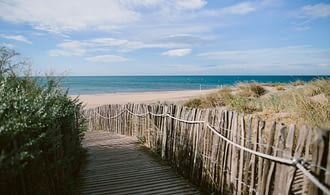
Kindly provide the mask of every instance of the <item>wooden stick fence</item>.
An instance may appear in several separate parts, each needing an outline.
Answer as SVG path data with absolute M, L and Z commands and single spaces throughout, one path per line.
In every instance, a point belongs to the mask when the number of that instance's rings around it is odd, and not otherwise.
M 299 129 L 293 124 L 288 128 L 283 124 L 274 123 L 269 124 L 254 118 L 248 118 L 235 112 L 216 109 L 190 109 L 177 105 L 142 105 L 129 104 L 125 105 L 106 105 L 94 109 L 84 110 L 83 115 L 88 119 L 90 130 L 106 130 L 110 132 L 130 136 L 135 136 L 152 150 L 156 152 L 164 159 L 171 163 L 178 172 L 206 191 L 219 194 L 330 194 L 330 157 L 329 130 L 313 129 L 303 126 Z

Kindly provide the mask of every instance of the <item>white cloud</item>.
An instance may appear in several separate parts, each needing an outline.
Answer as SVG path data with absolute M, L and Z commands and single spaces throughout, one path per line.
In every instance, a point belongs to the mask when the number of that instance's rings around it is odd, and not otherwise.
M 194 44 L 194 43 L 198 44 L 203 41 L 207 41 L 210 39 L 205 39 L 188 36 L 169 36 L 171 37 L 160 38 L 157 40 L 148 40 L 148 42 L 138 41 L 132 41 L 123 39 L 119 39 L 108 37 L 103 37 L 86 40 L 66 40 L 58 45 L 57 43 L 56 49 L 53 49 L 48 52 L 49 55 L 54 57 L 59 56 L 83 56 L 89 53 L 94 52 L 107 52 L 111 51 L 124 52 L 129 52 L 134 50 L 145 49 L 156 49 L 154 48 L 163 49 L 173 49 L 178 48 L 187 47 Z M 185 49 L 183 51 L 179 50 L 174 52 L 191 52 Z
M 57 47 L 59 49 L 54 49 L 49 51 L 49 55 L 54 57 L 59 56 L 82 56 L 86 53 L 86 49 L 84 47 L 84 43 L 83 43 L 80 41 L 65 41 L 65 42 L 58 44 Z
M 90 42 L 100 46 L 118 46 L 127 44 L 129 42 L 126 40 L 117 39 L 111 38 L 98 38 L 90 40 Z
M 330 4 L 318 3 L 320 4 L 311 5 L 307 5 L 303 7 L 302 8 L 303 15 L 307 16 L 308 17 L 316 18 L 329 17 L 330 15 Z
M 10 35 L 0 34 L 0 37 L 7 39 L 18 41 L 30 44 L 32 44 L 32 42 L 30 41 L 25 37 L 21 35 Z
M 243 15 L 247 14 L 251 12 L 254 12 L 256 9 L 250 4 L 252 3 L 245 2 L 244 3 L 240 3 L 229 7 L 224 8 L 220 11 L 226 14 Z
M 118 30 L 140 21 L 143 23 L 150 15 L 152 19 L 160 19 L 161 13 L 171 13 L 170 15 L 183 12 L 202 8 L 206 4 L 206 0 L 119 0 L 115 1 L 101 0 L 96 0 L 92 1 L 88 0 L 73 1 L 61 0 L 54 1 L 36 0 L 31 0 L 27 1 L 21 0 L 5 0 L 0 2 L 0 18 L 6 21 L 20 23 L 26 23 L 32 25 L 35 29 L 52 32 L 59 33 L 74 31 L 93 29 L 108 31 Z
M 180 9 L 199 9 L 205 6 L 207 2 L 204 0 L 175 0 L 177 1 L 173 1 L 175 2 L 177 7 Z
M 300 71 L 299 68 L 303 69 L 307 67 L 314 67 L 320 64 L 327 64 L 330 60 L 330 49 L 319 49 L 306 46 L 290 46 L 292 47 L 272 48 L 267 48 L 251 50 L 228 51 L 208 52 L 199 54 L 200 57 L 202 57 L 215 60 L 223 65 L 234 64 L 241 67 L 248 67 L 255 70 L 262 67 L 261 71 L 262 70 L 267 71 L 267 68 L 276 68 L 280 73 L 282 68 L 285 69 L 292 66 L 296 67 L 300 67 L 295 70 Z
M 61 32 L 65 31 L 87 29 L 92 28 L 96 29 L 100 26 L 106 26 L 109 28 L 116 28 L 121 25 L 133 22 L 139 19 L 140 15 L 139 13 L 127 8 L 124 4 L 119 1 L 97 0 L 93 1 L 87 0 L 75 1 L 59 0 L 55 1 L 35 0 L 23 1 L 25 0 L 8 0 L 6 1 L 0 2 L 0 17 L 7 21 L 16 22 L 25 22 L 34 26 L 37 28 L 54 32 Z
M 112 62 L 121 62 L 128 61 L 128 59 L 121 56 L 113 55 L 100 55 L 96 56 L 85 58 L 86 61 L 95 62 L 111 63 Z
M 179 49 L 169 50 L 165 52 L 162 53 L 162 55 L 165 55 L 171 57 L 180 57 L 185 56 L 191 53 L 191 49 L 190 48 L 186 48 L 184 49 Z
M 251 3 L 247 2 L 242 2 L 244 3 L 240 3 L 230 6 L 215 10 L 206 10 L 201 14 L 208 16 L 214 16 L 231 15 L 245 15 L 249 13 L 254 12 L 257 10 L 257 6 L 255 6 Z

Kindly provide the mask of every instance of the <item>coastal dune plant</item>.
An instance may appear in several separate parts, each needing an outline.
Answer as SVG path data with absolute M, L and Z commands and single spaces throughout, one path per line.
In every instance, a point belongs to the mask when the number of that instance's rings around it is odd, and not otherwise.
M 237 84 L 237 85 L 240 90 L 238 93 L 240 96 L 247 97 L 259 97 L 265 94 L 266 92 L 266 90 L 262 85 L 255 82 L 251 83 L 241 83 Z
M 207 95 L 202 97 L 193 99 L 186 102 L 185 101 L 185 106 L 195 108 L 203 108 L 218 107 L 222 107 L 228 105 L 231 101 L 233 97 L 233 96 L 231 93 L 231 89 L 227 88 L 223 88 L 223 89 L 218 90 Z
M 256 83 L 239 83 L 231 89 L 221 90 L 201 98 L 189 101 L 184 105 L 189 106 L 194 105 L 194 107 L 206 108 L 219 107 L 219 106 L 234 110 L 243 113 L 253 113 L 265 116 L 267 120 L 277 120 L 279 118 L 285 122 L 304 124 L 322 128 L 330 128 L 330 78 L 320 78 L 307 83 L 301 81 L 297 81 L 293 83 L 281 84 L 267 84 L 267 91 L 262 84 Z M 217 97 L 227 97 L 225 98 L 215 98 Z
M 70 99 L 65 91 L 63 92 L 58 82 L 51 79 L 41 85 L 37 79 L 26 76 L 18 76 L 16 70 L 10 69 L 13 67 L 11 63 L 16 54 L 8 58 L 7 53 L 2 48 L 0 55 L 1 61 L 0 88 L 0 190 L 2 194 L 71 194 L 70 189 L 73 176 L 79 171 L 79 166 L 83 152 L 81 144 L 83 119 L 80 114 L 81 106 L 77 99 Z

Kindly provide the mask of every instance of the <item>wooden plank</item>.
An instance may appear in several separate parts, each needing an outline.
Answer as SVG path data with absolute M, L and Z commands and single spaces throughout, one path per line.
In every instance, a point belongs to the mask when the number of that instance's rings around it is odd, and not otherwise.
M 236 194 L 237 190 L 237 179 L 236 181 L 237 175 L 238 157 L 239 154 L 237 148 L 235 147 L 231 147 L 232 150 L 231 163 L 230 181 L 232 186 L 233 194 Z M 233 124 L 231 129 L 232 133 L 232 141 L 236 143 L 237 143 L 238 137 L 238 114 L 235 112 L 233 116 Z
M 246 155 L 244 164 L 245 162 L 244 168 L 245 166 L 244 173 L 244 180 L 247 184 L 249 179 L 251 174 L 250 173 L 250 169 L 252 169 L 252 166 L 250 162 L 251 158 L 251 153 L 247 152 Z M 252 149 L 252 135 L 253 127 L 252 122 L 253 124 L 253 118 L 250 116 L 248 120 L 248 130 L 246 138 L 246 147 L 250 149 Z M 245 186 L 244 184 L 243 189 L 243 194 L 248 194 L 249 192 L 249 190 L 246 184 Z
M 327 158 L 326 163 L 327 161 L 326 168 L 327 173 L 325 173 L 325 184 L 328 186 L 330 186 L 330 172 L 329 174 L 330 170 L 330 141 L 329 136 L 330 138 L 329 132 L 330 134 L 330 129 L 326 130 L 328 131 L 328 136 L 327 134 L 328 139 L 327 146 L 328 144 L 327 151 Z
M 326 158 L 327 154 L 325 153 L 327 148 L 327 144 L 329 139 L 329 131 L 325 129 L 317 129 L 314 144 L 312 155 L 312 164 L 316 165 L 311 168 L 311 172 L 322 182 L 322 178 L 324 178 L 321 171 L 317 166 L 324 167 L 324 159 Z M 315 194 L 322 194 L 322 191 L 316 186 L 312 183 L 310 183 L 309 187 L 308 192 L 310 195 Z
M 256 170 L 256 156 L 254 155 L 252 155 L 250 163 L 252 168 L 251 170 L 250 187 L 251 189 L 249 189 L 249 194 L 253 194 L 252 188 L 255 188 L 255 184 Z M 258 136 L 259 122 L 258 120 L 255 120 L 255 127 L 253 129 L 254 136 L 252 137 L 253 141 L 253 150 L 256 151 L 257 151 Z
M 242 183 L 240 181 L 246 182 L 244 181 L 243 180 L 244 161 L 244 151 L 242 150 L 240 150 L 239 166 L 238 177 L 238 181 L 237 194 L 240 195 L 244 193 L 244 189 L 242 192 Z M 245 123 L 244 116 L 243 114 L 240 118 L 240 123 L 241 131 L 240 135 L 241 139 L 240 144 L 242 147 L 245 147 L 244 141 L 245 139 Z
M 259 193 L 262 194 L 266 194 L 266 190 L 269 194 L 270 184 L 270 180 L 267 180 L 268 177 L 272 177 L 268 175 L 271 174 L 269 169 L 270 167 L 270 160 L 264 160 L 263 171 L 262 180 L 260 189 Z M 275 137 L 276 127 L 276 123 L 277 122 L 273 121 L 271 127 L 269 131 L 269 136 L 267 145 L 268 145 L 266 149 L 265 154 L 271 155 L 272 151 L 272 147 L 274 143 Z
M 224 142 L 223 149 L 224 149 L 224 153 L 222 161 L 222 178 L 221 185 L 222 189 L 221 194 L 226 194 L 230 193 L 228 192 L 229 184 L 226 182 L 228 181 L 227 176 L 228 168 L 227 164 L 228 154 L 228 150 L 229 144 L 226 142 Z M 224 124 L 223 133 L 224 136 L 229 137 L 230 132 L 228 130 L 227 132 L 229 125 L 231 112 L 226 111 L 226 116 Z
M 311 149 L 310 151 L 311 147 L 312 137 L 313 136 L 312 129 L 308 128 L 307 127 L 307 132 L 308 132 L 306 137 L 305 154 L 304 158 L 305 160 L 309 160 L 310 159 Z M 308 194 L 309 184 L 310 186 L 310 181 L 305 175 L 304 177 L 303 188 L 302 190 L 303 194 Z
M 305 124 L 300 129 L 298 138 L 297 143 L 294 154 L 294 158 L 302 158 L 303 156 L 303 151 L 305 147 L 305 143 L 308 135 L 308 130 Z M 292 177 L 292 181 L 289 180 L 288 183 L 292 183 L 292 186 L 290 190 L 290 193 L 292 193 L 296 192 L 296 194 L 299 193 L 303 193 L 304 174 L 298 169 L 297 169 L 295 173 L 294 177 Z
M 232 169 L 231 170 L 232 162 L 231 164 L 232 150 L 232 145 L 226 142 L 226 144 L 225 151 L 226 151 L 224 164 L 225 168 L 225 183 L 226 193 L 233 193 L 232 189 L 232 185 L 230 180 L 230 176 Z M 230 140 L 232 140 L 232 134 L 233 118 L 234 112 L 232 111 L 231 110 L 228 114 L 228 121 L 226 131 L 226 137 Z
M 291 187 L 294 174 L 296 170 L 296 167 L 285 165 L 282 168 L 282 182 L 282 193 L 280 194 L 285 194 L 283 195 L 289 194 Z M 293 144 L 294 138 L 295 129 L 296 129 L 295 125 L 291 125 L 289 129 L 288 135 L 286 141 L 285 148 L 283 153 L 283 157 L 289 159 L 292 157 Z
M 286 166 L 279 163 L 275 163 L 275 169 L 274 188 L 274 194 L 281 194 L 283 181 L 282 177 L 284 173 L 282 167 L 284 166 Z M 283 124 L 281 124 L 281 126 L 278 139 L 278 147 L 277 145 L 278 151 L 276 156 L 281 157 L 283 157 L 283 152 L 285 147 L 286 137 L 286 126 Z
M 259 151 L 259 152 L 264 153 L 264 143 L 263 138 L 264 140 L 264 134 L 265 122 L 263 121 L 259 121 L 258 130 L 258 139 L 259 147 L 258 145 Z M 262 187 L 262 183 L 263 169 L 263 165 L 264 159 L 262 157 L 258 157 L 258 170 L 257 179 L 258 177 L 257 186 L 257 191 L 260 192 Z
M 224 161 L 226 153 L 225 150 L 225 145 L 226 143 L 222 138 L 219 146 L 219 149 L 221 152 L 219 156 L 218 162 L 219 168 L 218 166 L 219 172 L 219 192 L 223 194 L 224 194 L 225 189 L 224 185 L 225 181 L 225 161 Z M 222 111 L 222 117 L 220 127 L 220 132 L 222 135 L 226 135 L 224 130 L 226 126 L 227 120 L 228 111 L 227 110 L 223 110 L 225 111 Z
M 138 146 L 135 138 L 117 135 L 102 131 L 95 131 L 85 133 L 84 147 L 86 147 L 89 153 L 86 166 L 81 172 L 81 176 L 76 188 L 77 194 L 150 194 L 201 194 L 198 189 L 174 172 L 166 163 L 162 163 L 159 159 L 144 149 Z
M 275 173 L 275 168 L 277 168 L 276 171 L 280 171 L 278 167 L 275 167 L 278 165 L 274 162 L 271 162 L 271 163 L 267 179 L 267 183 L 271 184 L 266 189 L 266 193 L 264 194 L 274 194 L 278 193 L 278 186 L 275 185 L 277 185 L 276 180 L 277 177 L 275 175 L 275 179 L 273 179 L 273 174 L 277 175 L 280 173 L 276 172 Z M 280 124 L 280 128 L 276 136 L 275 145 L 275 149 L 274 156 L 282 156 L 282 151 L 280 151 L 277 149 L 283 148 L 283 143 L 285 139 L 284 136 L 286 127 L 284 124 Z M 274 186 L 274 192 L 272 192 L 272 186 Z M 270 182 L 272 181 L 273 183 Z

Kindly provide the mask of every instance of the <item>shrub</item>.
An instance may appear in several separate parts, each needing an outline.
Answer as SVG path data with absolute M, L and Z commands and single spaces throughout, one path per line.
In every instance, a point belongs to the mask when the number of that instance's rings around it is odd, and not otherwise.
M 260 85 L 256 83 L 251 83 L 250 85 L 250 89 L 255 95 L 257 97 L 264 95 L 266 92 L 266 90 Z
M 186 102 L 185 103 L 184 105 L 191 108 L 196 108 L 200 107 L 202 102 L 201 99 L 199 99 L 195 98 L 195 99 L 190 100 Z
M 12 72 L 9 74 L 0 74 L 0 188 L 2 193 L 7 194 L 57 194 L 70 193 L 70 183 L 74 174 L 79 171 L 80 158 L 83 151 L 81 145 L 83 120 L 80 114 L 81 104 L 76 99 L 72 100 L 61 89 L 58 82 L 50 80 L 42 86 L 39 85 L 37 80 L 29 77 L 18 77 Z
M 195 108 L 201 108 L 220 107 L 224 106 L 229 105 L 229 104 L 233 96 L 231 93 L 231 90 L 227 88 L 224 88 L 209 94 L 203 97 L 199 98 L 197 98 L 187 101 L 184 105 L 188 107 Z
M 248 99 L 240 97 L 234 97 L 230 102 L 229 107 L 237 111 L 237 112 L 246 113 L 252 113 L 258 110 L 255 104 Z
M 263 87 L 259 84 L 254 82 L 255 83 L 240 83 L 239 82 L 238 87 L 240 90 L 238 94 L 239 96 L 244 97 L 259 97 L 265 94 L 266 92 L 265 88 Z

